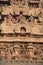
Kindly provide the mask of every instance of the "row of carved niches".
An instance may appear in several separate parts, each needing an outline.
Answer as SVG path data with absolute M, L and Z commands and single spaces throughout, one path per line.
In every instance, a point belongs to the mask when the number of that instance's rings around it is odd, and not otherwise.
M 36 8 L 41 7 L 43 8 L 43 4 L 42 0 L 0 0 L 0 5 L 3 6 L 3 5 L 6 6 L 6 5 L 9 6 L 13 4 L 15 5 L 19 5 L 19 7 L 21 7 L 25 5 L 27 5 L 27 6 Z
M 34 5 L 34 7 L 38 7 L 39 6 L 39 2 L 41 1 L 37 0 L 33 0 L 35 1 L 31 0 L 7 0 L 3 1 L 5 0 L 0 0 L 0 4 L 3 5 L 13 5 L 11 4 L 22 6 L 27 5 L 31 6 L 32 4 L 32 8 Z
M 19 15 L 14 15 L 14 16 L 10 14 L 5 16 L 1 15 L 0 16 L 0 24 L 1 24 L 5 23 L 9 25 L 16 24 L 20 23 L 21 24 L 25 24 L 27 23 L 30 24 L 28 23 L 33 24 L 31 23 L 36 24 L 43 24 L 43 15 L 41 14 L 38 15 L 40 16 L 35 16 L 31 15 L 31 16 L 26 15 L 22 15 L 22 11 L 21 13 L 20 11 L 21 14 Z
M 21 61 L 25 60 L 29 61 L 27 60 L 32 60 L 33 62 L 33 60 L 37 62 L 37 61 L 41 62 L 39 61 L 43 62 L 43 44 L 39 43 L 22 43 L 16 42 L 14 43 L 0 43 L 0 58 L 1 62 L 3 59 L 3 61 L 14 60 L 21 60 Z
M 0 0 L 0 5 L 10 5 L 10 0 Z
M 10 4 L 18 5 L 22 5 L 20 6 L 25 5 L 32 5 L 33 7 L 33 4 L 36 8 L 39 4 L 39 0 L 35 1 L 35 0 L 31 2 L 31 0 L 30 1 L 28 0 L 9 0 L 5 1 L 7 0 L 3 1 L 5 0 L 0 0 L 0 4 L 3 5 L 12 5 Z
M 41 1 L 37 0 L 11 0 L 11 4 L 22 6 L 27 5 L 27 6 L 38 7 L 39 6 L 39 2 Z
M 13 4 L 9 6 L 5 5 L 6 6 L 0 6 L 1 11 L 2 15 L 8 15 L 10 13 L 13 15 L 18 14 L 19 16 L 20 12 L 23 12 L 23 15 L 31 15 L 32 13 L 33 16 L 37 16 L 40 12 L 43 12 L 43 8 L 38 7 L 38 8 L 29 7 L 26 5 L 25 5 L 21 7 L 18 6 L 20 5 L 13 5 Z M 34 12 L 35 13 L 33 13 L 33 12 Z
M 2 22 L 3 21 L 5 17 L 9 20 L 10 18 L 11 22 L 13 20 L 15 22 L 20 22 L 21 20 L 25 21 L 25 20 L 29 22 L 34 21 L 36 22 L 34 23 L 38 23 L 42 22 L 43 24 L 43 9 L 41 8 L 31 8 L 30 6 L 30 8 L 26 5 L 21 8 L 17 7 L 19 6 L 17 5 L 18 6 L 14 5 L 9 6 L 5 5 L 7 6 L 2 6 L 0 9 L 0 22 Z

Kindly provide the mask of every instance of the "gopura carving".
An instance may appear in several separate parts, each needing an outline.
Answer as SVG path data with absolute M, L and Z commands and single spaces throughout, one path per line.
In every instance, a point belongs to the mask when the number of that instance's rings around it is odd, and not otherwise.
M 6 61 L 7 60 L 21 60 L 22 61 L 27 60 L 28 61 L 29 60 L 34 61 L 38 62 L 36 61 L 43 62 L 43 8 L 40 2 L 40 0 L 0 0 L 0 60 Z

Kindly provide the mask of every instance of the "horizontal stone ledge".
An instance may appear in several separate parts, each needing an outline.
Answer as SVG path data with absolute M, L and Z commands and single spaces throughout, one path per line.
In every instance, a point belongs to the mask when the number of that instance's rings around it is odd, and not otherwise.
M 28 42 L 43 42 L 43 38 L 38 38 L 26 37 L 27 38 L 23 37 L 0 37 L 0 42 L 10 42 L 17 41 Z
M 25 33 L 21 32 L 17 32 L 19 33 L 14 32 L 12 33 L 0 33 L 0 36 L 4 36 L 8 37 L 6 36 L 11 37 L 18 36 L 16 37 L 21 36 L 28 36 L 37 37 L 40 38 L 38 37 L 43 37 L 43 33 L 35 34 L 28 32 L 23 32 Z

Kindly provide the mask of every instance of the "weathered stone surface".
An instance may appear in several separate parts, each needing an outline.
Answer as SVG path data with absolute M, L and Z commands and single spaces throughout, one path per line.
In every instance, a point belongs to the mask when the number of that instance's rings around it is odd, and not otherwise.
M 43 10 L 42 3 L 43 5 L 42 1 L 38 0 L 0 0 L 0 63 L 1 65 L 5 65 L 6 63 L 6 65 L 10 63 L 10 65 L 14 65 L 12 64 L 18 65 L 16 64 L 20 65 L 24 65 L 26 64 L 29 65 L 33 65 L 31 64 L 36 65 L 36 64 L 39 65 L 43 65 Z

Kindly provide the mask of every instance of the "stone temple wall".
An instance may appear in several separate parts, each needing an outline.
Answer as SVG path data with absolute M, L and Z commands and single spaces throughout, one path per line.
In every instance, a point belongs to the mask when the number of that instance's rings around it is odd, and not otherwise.
M 40 0 L 0 0 L 0 60 L 3 61 L 9 61 L 13 60 L 26 61 L 39 62 L 43 62 L 43 8 L 42 4 Z

